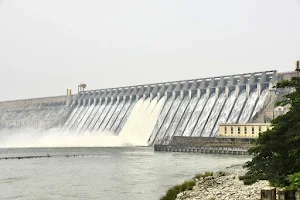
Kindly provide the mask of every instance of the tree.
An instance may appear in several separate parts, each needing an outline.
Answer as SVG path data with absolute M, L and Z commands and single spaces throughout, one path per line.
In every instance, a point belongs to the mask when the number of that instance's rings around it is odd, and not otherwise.
M 254 155 L 252 160 L 246 163 L 246 168 L 248 168 L 245 178 L 254 182 L 260 179 L 268 180 L 272 186 L 279 187 L 285 187 L 289 189 L 298 190 L 299 184 L 292 183 L 293 178 L 300 170 L 300 78 L 295 77 L 288 81 L 282 81 L 276 84 L 276 88 L 294 88 L 292 92 L 286 95 L 283 101 L 276 103 L 279 105 L 291 105 L 289 112 L 272 120 L 272 129 L 260 134 L 259 138 L 254 143 L 254 147 L 250 148 L 248 151 Z

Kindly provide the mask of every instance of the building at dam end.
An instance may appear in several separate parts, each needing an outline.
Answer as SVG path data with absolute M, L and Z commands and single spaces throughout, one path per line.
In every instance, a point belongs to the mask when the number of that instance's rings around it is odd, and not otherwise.
M 14 130 L 28 128 L 32 128 L 42 130 L 56 128 L 66 133 L 79 135 L 87 132 L 111 134 L 129 141 L 134 141 L 140 145 L 169 144 L 174 137 L 194 137 L 208 138 L 232 136 L 239 137 L 253 137 L 269 127 L 268 123 L 275 117 L 288 111 L 288 107 L 276 107 L 275 103 L 290 91 L 286 89 L 277 89 L 272 87 L 279 81 L 290 79 L 296 72 L 279 73 L 275 70 L 259 72 L 177 81 L 131 86 L 85 91 L 83 90 L 73 96 L 69 90 L 67 95 L 63 96 L 21 100 L 0 102 L 0 131 Z
M 256 138 L 260 135 L 259 134 L 264 132 L 270 129 L 272 129 L 272 127 L 270 123 L 247 123 L 245 124 L 223 124 L 219 125 L 219 137 L 236 138 Z

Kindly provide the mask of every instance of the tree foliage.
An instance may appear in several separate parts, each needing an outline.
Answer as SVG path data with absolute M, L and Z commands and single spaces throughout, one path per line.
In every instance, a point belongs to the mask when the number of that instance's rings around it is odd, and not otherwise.
M 281 187 L 290 186 L 292 178 L 288 178 L 288 176 L 300 172 L 300 78 L 295 77 L 288 81 L 281 81 L 275 86 L 278 88 L 293 88 L 293 92 L 286 94 L 284 100 L 277 104 L 284 105 L 288 104 L 291 105 L 289 112 L 272 120 L 272 124 L 273 128 L 261 134 L 258 139 L 254 143 L 254 147 L 248 150 L 255 155 L 251 161 L 247 162 L 246 167 L 248 171 L 245 176 L 255 181 L 261 179 L 269 180 L 271 185 Z

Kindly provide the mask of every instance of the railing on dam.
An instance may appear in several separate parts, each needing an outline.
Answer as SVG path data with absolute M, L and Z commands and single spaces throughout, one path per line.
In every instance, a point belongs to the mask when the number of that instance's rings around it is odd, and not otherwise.
M 244 89 L 246 89 L 248 96 L 252 90 L 258 88 L 259 95 L 264 88 L 269 87 L 271 88 L 278 79 L 278 74 L 276 70 L 271 71 L 268 71 L 251 73 L 230 75 L 226 76 L 210 77 L 206 78 L 192 79 L 177 81 L 173 81 L 149 84 L 129 86 L 83 91 L 78 94 L 74 99 L 80 104 L 92 103 L 95 101 L 121 101 L 125 99 L 132 99 L 130 100 L 138 99 L 142 97 L 148 97 L 153 98 L 157 96 L 160 98 L 163 96 L 183 96 L 187 95 L 191 97 L 195 94 L 199 96 L 204 93 L 210 94 L 216 92 L 217 95 L 224 91 L 225 91 L 227 96 L 233 89 L 238 93 Z

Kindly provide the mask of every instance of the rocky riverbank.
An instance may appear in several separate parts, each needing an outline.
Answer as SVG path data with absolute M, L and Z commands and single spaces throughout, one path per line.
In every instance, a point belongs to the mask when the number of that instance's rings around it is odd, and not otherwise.
M 240 164 L 235 166 L 231 166 L 221 171 L 225 173 L 216 173 L 215 172 L 213 176 L 209 176 L 204 178 L 202 177 L 196 180 L 196 184 L 192 190 L 185 191 L 178 194 L 176 200 L 256 200 L 260 199 L 260 191 L 261 189 L 269 186 L 268 181 L 260 181 L 255 183 L 251 185 L 244 185 L 243 181 L 239 180 L 239 176 L 245 175 L 246 171 Z

